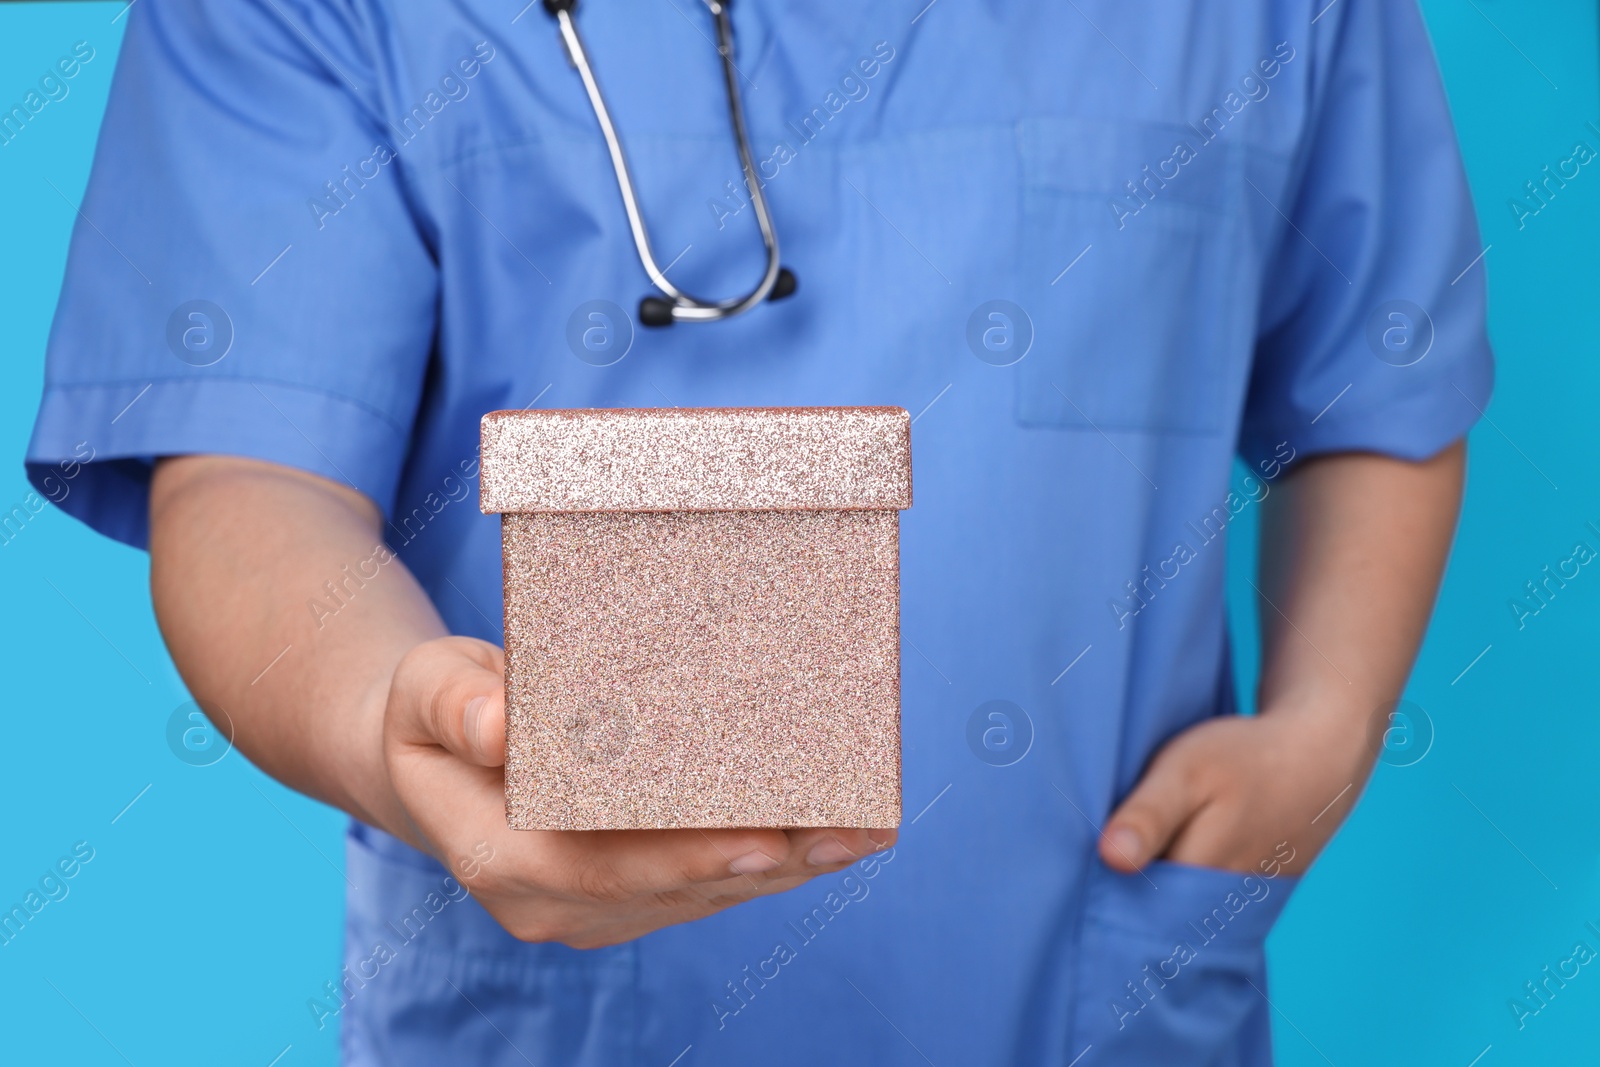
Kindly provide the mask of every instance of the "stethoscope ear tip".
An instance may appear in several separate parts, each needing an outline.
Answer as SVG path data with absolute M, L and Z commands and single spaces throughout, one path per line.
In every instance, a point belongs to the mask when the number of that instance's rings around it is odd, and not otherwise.
M 768 301 L 777 301 L 793 295 L 798 290 L 798 279 L 788 267 L 781 267 L 776 278 L 772 289 L 767 297 Z
M 642 325 L 649 327 L 663 327 L 672 325 L 674 321 L 673 311 L 674 305 L 672 301 L 658 296 L 648 296 L 641 299 L 638 310 L 639 320 Z

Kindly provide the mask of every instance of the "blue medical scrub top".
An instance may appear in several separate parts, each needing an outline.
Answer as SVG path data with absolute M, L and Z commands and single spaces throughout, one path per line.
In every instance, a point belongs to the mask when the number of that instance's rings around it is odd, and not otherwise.
M 354 485 L 385 508 L 391 541 L 455 631 L 501 641 L 499 521 L 476 508 L 478 418 L 498 408 L 900 404 L 913 414 L 915 506 L 902 517 L 904 828 L 894 851 L 780 895 L 597 952 L 513 941 L 435 861 L 366 826 L 352 826 L 344 988 L 307 1005 L 307 1026 L 340 1024 L 349 1064 L 1094 1064 L 1259 1065 L 1271 1060 L 1262 943 L 1293 882 L 1157 862 L 1143 877 L 1113 874 L 1095 859 L 1095 830 L 1164 740 L 1201 719 L 1234 712 L 1223 599 L 1226 527 L 1312 454 L 1348 449 L 1424 458 L 1465 434 L 1492 387 L 1478 237 L 1442 88 L 1417 9 L 1402 0 L 1193 0 L 1189 3 L 743 0 L 732 8 L 752 142 L 798 294 L 727 323 L 650 331 L 629 320 L 646 291 L 597 123 L 542 6 L 497 0 L 236 0 L 226 5 L 150 0 L 133 7 L 64 283 L 29 467 L 36 484 L 93 450 L 62 506 L 112 537 L 143 545 L 151 457 L 206 452 L 261 457 Z M 745 291 L 761 273 L 761 245 L 740 184 L 708 13 L 694 2 L 585 2 L 577 15 L 629 154 L 660 258 L 689 291 L 720 297 Z

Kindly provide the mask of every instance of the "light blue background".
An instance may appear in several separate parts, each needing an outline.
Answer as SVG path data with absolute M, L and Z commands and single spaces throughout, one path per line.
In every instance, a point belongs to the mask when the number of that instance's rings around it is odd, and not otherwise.
M 1599 150 L 1595 4 L 1566 0 L 1439 0 L 1423 4 L 1446 76 L 1487 243 L 1493 332 L 1500 376 L 1489 419 L 1474 432 L 1466 514 L 1437 616 L 1407 696 L 1427 711 L 1437 733 L 1431 752 L 1413 767 L 1381 766 L 1361 806 L 1298 892 L 1273 939 L 1275 1027 L 1281 1064 L 1502 1066 L 1595 1061 L 1600 963 L 1585 968 L 1520 1030 L 1508 1002 L 1581 941 L 1600 951 L 1600 860 L 1600 723 L 1595 714 L 1594 627 L 1600 572 L 1584 571 L 1520 631 L 1507 602 L 1581 540 L 1600 550 L 1600 476 L 1594 461 L 1600 161 L 1590 165 L 1520 230 L 1507 202 L 1582 140 Z M 89 841 L 96 856 L 0 955 L 0 1059 L 18 1062 L 307 1065 L 336 1061 L 334 1029 L 318 1031 L 305 1002 L 339 973 L 342 816 L 280 788 L 234 753 L 203 769 L 182 764 L 167 747 L 166 720 L 187 698 L 150 615 L 145 556 L 101 539 L 49 507 L 0 544 L 6 697 L 0 744 L 0 909 L 9 908 L 76 842 Z M 0 338 L 0 447 L 14 459 L 0 477 L 0 515 L 28 495 L 20 463 L 39 392 L 43 345 L 121 31 L 120 3 L 0 5 L 0 104 L 9 109 L 75 41 L 89 40 L 98 55 L 0 154 Z M 1255 669 L 1244 572 L 1254 548 L 1251 527 L 1235 526 L 1233 603 L 1243 677 Z

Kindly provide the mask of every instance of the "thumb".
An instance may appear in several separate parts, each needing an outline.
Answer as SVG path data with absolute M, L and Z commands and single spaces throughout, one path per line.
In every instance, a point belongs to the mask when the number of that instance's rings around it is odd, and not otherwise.
M 1166 752 L 1152 763 L 1134 789 L 1114 812 L 1103 829 L 1099 843 L 1100 856 L 1111 868 L 1130 873 L 1137 871 L 1164 853 L 1199 805 L 1179 755 Z
M 500 767 L 505 761 L 505 696 L 503 676 L 503 655 L 497 647 L 471 638 L 447 637 L 423 643 L 408 652 L 394 673 L 388 712 L 397 741 L 414 745 L 441 747 L 466 762 L 482 767 Z

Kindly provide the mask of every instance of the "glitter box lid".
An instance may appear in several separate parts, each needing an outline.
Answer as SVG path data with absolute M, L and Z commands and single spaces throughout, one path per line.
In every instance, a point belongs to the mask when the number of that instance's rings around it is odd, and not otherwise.
M 481 508 L 484 513 L 527 512 L 817 510 L 897 510 L 911 507 L 910 413 L 899 407 L 797 407 L 777 408 L 512 410 L 489 413 L 481 423 Z

